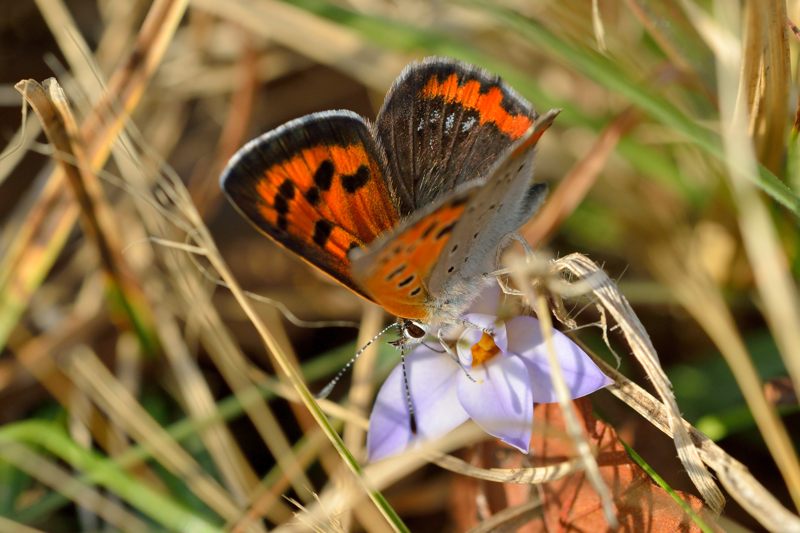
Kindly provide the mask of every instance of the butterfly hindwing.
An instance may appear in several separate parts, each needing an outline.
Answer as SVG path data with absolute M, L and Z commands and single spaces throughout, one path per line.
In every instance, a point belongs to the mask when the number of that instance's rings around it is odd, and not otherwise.
M 386 173 L 382 157 L 363 118 L 349 111 L 333 111 L 314 114 L 292 121 L 249 142 L 232 158 L 221 177 L 221 186 L 238 209 L 258 228 L 276 241 L 355 291 L 368 297 L 352 280 L 348 250 L 370 243 L 379 235 L 396 226 L 399 217 L 386 185 Z
M 453 59 L 430 58 L 406 68 L 389 91 L 374 126 L 377 138 L 387 155 L 391 185 L 402 215 L 406 215 L 425 206 L 441 195 L 453 190 L 462 183 L 483 177 L 499 156 L 528 130 L 537 116 L 531 105 L 496 77 L 481 69 Z
M 450 242 L 452 253 L 441 255 L 428 281 L 429 290 L 440 297 L 432 305 L 445 314 L 454 306 L 458 311 L 458 303 L 455 299 L 469 291 L 483 276 L 497 267 L 497 254 L 506 236 L 518 230 L 538 209 L 545 199 L 547 188 L 544 184 L 534 182 L 534 160 L 536 144 L 543 133 L 549 128 L 559 111 L 552 110 L 539 117 L 529 129 L 495 161 L 479 192 L 472 197 L 463 216 L 453 230 Z
M 351 251 L 353 278 L 371 294 L 377 303 L 398 316 L 426 321 L 431 320 L 431 303 L 438 296 L 431 293 L 428 287 L 428 279 L 442 256 L 455 252 L 449 244 L 453 230 L 463 217 L 468 204 L 482 188 L 480 182 L 472 182 L 435 201 L 406 219 L 394 230 L 373 243 L 365 249 Z

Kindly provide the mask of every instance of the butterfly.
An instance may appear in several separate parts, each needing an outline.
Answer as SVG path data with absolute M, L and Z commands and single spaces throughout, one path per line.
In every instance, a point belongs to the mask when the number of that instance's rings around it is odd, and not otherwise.
M 220 185 L 235 207 L 263 233 L 357 294 L 377 304 L 403 320 L 408 337 L 421 338 L 429 325 L 453 322 L 469 306 L 497 262 L 497 257 L 507 238 L 532 216 L 546 197 L 546 185 L 533 182 L 534 146 L 558 113 L 557 109 L 541 115 L 499 78 L 479 68 L 453 59 L 435 57 L 409 64 L 390 88 L 374 124 L 351 111 L 341 110 L 314 113 L 289 122 L 249 142 L 232 157 L 221 175 Z

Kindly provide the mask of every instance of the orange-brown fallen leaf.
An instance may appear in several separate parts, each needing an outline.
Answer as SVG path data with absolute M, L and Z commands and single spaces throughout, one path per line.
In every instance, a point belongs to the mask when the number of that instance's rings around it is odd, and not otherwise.
M 610 531 L 603 514 L 599 498 L 582 471 L 542 485 L 501 484 L 460 477 L 455 480 L 451 498 L 453 516 L 459 530 L 468 530 L 495 519 L 498 513 L 508 514 L 509 522 L 491 529 L 529 533 L 541 531 L 554 532 L 589 532 Z M 654 482 L 629 456 L 613 428 L 592 416 L 589 400 L 576 400 L 578 415 L 592 446 L 596 449 L 601 475 L 611 490 L 614 509 L 620 525 L 615 531 L 643 533 L 652 532 L 700 532 L 699 528 L 671 496 Z M 566 433 L 560 407 L 556 404 L 536 405 L 534 424 L 545 431 L 535 431 L 531 443 L 531 456 L 525 456 L 497 441 L 486 442 L 469 450 L 467 460 L 478 466 L 510 468 L 548 465 L 568 460 L 576 455 Z M 715 521 L 698 497 L 678 491 L 677 493 L 711 528 Z M 529 508 L 523 513 L 512 513 L 509 508 L 525 505 L 538 498 L 541 505 Z

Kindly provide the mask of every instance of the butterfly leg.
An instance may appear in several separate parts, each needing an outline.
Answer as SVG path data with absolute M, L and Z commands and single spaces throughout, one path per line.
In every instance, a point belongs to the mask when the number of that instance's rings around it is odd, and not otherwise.
M 525 252 L 526 262 L 530 263 L 534 256 L 534 253 L 528 242 L 517 232 L 513 232 L 504 236 L 500 244 L 497 249 L 495 263 L 496 271 L 488 275 L 494 276 L 503 293 L 507 295 L 522 296 L 522 292 L 511 287 L 506 279 L 501 277 L 503 270 L 499 269 L 500 262 L 502 254 L 509 245 L 511 241 L 515 241 L 519 242 Z
M 494 330 L 491 328 L 485 328 L 477 324 L 471 322 L 462 318 L 458 318 L 453 320 L 453 324 L 460 326 L 464 328 L 473 329 L 477 329 L 490 336 L 494 336 Z M 441 336 L 441 329 L 440 334 Z

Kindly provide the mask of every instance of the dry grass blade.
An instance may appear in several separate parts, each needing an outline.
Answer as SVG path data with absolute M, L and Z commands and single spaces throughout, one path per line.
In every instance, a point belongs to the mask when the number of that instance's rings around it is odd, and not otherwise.
M 170 361 L 174 366 L 186 408 L 196 418 L 212 413 L 215 408 L 213 397 L 184 344 L 179 335 L 173 318 L 161 310 L 157 326 L 159 337 L 170 345 L 164 347 Z M 127 88 L 131 80 L 141 83 L 149 76 L 156 63 L 153 58 L 159 56 L 168 41 L 165 37 L 178 21 L 183 8 L 179 2 L 162 3 L 154 5 L 137 44 L 141 57 L 130 59 L 112 80 L 112 86 Z M 220 423 L 203 431 L 201 435 L 217 465 L 233 498 L 244 504 L 251 488 L 255 486 L 257 480 L 230 432 Z M 75 29 L 68 39 L 60 28 L 56 28 L 56 34 L 62 36 L 60 42 L 74 69 L 80 72 L 88 73 L 82 84 L 83 88 L 98 99 L 101 95 L 99 81 L 91 76 L 99 70 L 92 63 L 87 47 Z M 48 0 L 41 3 L 52 28 L 60 20 L 70 22 L 68 14 L 60 3 Z M 107 120 L 108 124 L 121 125 L 120 117 L 125 117 L 123 112 Z M 112 108 L 116 106 L 115 95 L 109 91 L 112 99 L 106 99 L 106 106 Z M 86 172 L 90 165 L 78 159 L 78 168 Z M 119 105 L 124 108 L 131 103 L 123 99 Z M 158 296 L 150 294 L 152 301 L 158 301 Z M 142 168 L 142 164 L 132 164 L 137 170 Z M 159 25 L 153 25 L 154 19 L 159 21 Z M 142 220 L 151 220 L 144 214 Z M 76 133 L 72 138 L 80 138 Z
M 236 521 L 226 525 L 226 529 L 234 533 L 241 533 L 247 530 L 251 524 L 263 517 L 268 517 L 275 523 L 282 523 L 288 521 L 293 514 L 289 511 L 283 512 L 281 508 L 282 496 L 289 486 L 288 479 L 277 465 L 265 477 L 251 496 L 248 508 L 244 514 Z M 292 450 L 299 464 L 307 468 L 316 460 L 322 448 L 328 443 L 327 438 L 321 430 L 317 429 L 306 436 L 305 440 Z
M 171 366 L 186 409 L 194 420 L 200 420 L 214 415 L 217 411 L 214 397 L 210 388 L 184 340 L 176 320 L 161 308 L 156 313 L 156 327 L 167 358 Z M 200 435 L 219 468 L 221 474 L 225 480 L 226 486 L 237 503 L 244 504 L 257 484 L 257 478 L 231 432 L 222 424 L 216 424 L 201 430 Z M 268 515 L 271 520 L 278 515 Z
M 361 355 L 352 367 L 352 383 L 348 392 L 349 408 L 357 415 L 367 417 L 375 392 L 373 379 L 378 351 L 378 344 L 373 342 Z M 366 303 L 358 338 L 355 345 L 359 347 L 364 346 L 382 327 L 384 319 L 384 312 L 380 307 Z M 343 439 L 345 444 L 358 459 L 364 460 L 367 455 L 364 447 L 366 432 L 362 425 L 349 423 L 344 426 Z M 351 518 L 349 513 L 342 513 L 339 518 L 346 529 L 350 529 Z M 344 472 L 339 468 L 338 479 L 331 480 L 334 485 L 351 483 L 343 476 Z M 376 520 L 369 520 L 362 511 L 360 518 L 361 523 L 367 527 Z
M 31 294 L 37 289 L 57 257 L 78 215 L 77 206 L 62 194 L 63 173 L 58 168 L 52 172 L 38 201 L 31 211 L 26 222 L 15 236 L 0 264 L 0 347 L 4 346 L 13 327 L 30 300 Z M 85 140 L 87 158 L 90 162 L 90 167 L 94 172 L 105 162 L 111 146 L 127 116 L 139 102 L 146 84 L 152 76 L 186 8 L 186 0 L 158 0 L 153 3 L 137 40 L 135 49 L 112 77 L 107 94 L 107 98 L 96 104 L 92 113 L 81 126 L 81 137 Z M 112 102 L 118 102 L 125 113 L 108 112 L 117 108 Z
M 252 47 L 246 42 L 241 58 L 237 64 L 238 68 L 235 77 L 238 82 L 232 95 L 227 116 L 220 135 L 216 152 L 210 165 L 198 165 L 193 176 L 189 180 L 187 185 L 195 205 L 200 213 L 207 218 L 215 212 L 221 198 L 217 179 L 228 160 L 245 141 L 260 81 L 257 69 L 257 55 Z
M 146 446 L 164 467 L 183 478 L 196 495 L 223 518 L 230 520 L 238 516 L 241 511 L 225 490 L 212 478 L 206 474 L 193 458 L 165 433 L 162 427 L 158 425 L 90 350 L 81 347 L 74 349 L 64 364 L 65 371 L 76 384 L 91 397 L 94 402 L 112 418 L 132 437 Z
M 87 44 L 82 38 L 77 26 L 67 7 L 62 0 L 36 0 L 36 5 L 44 18 L 52 34 L 70 67 L 70 73 L 76 80 L 88 97 L 89 101 L 96 102 L 102 98 L 102 87 L 95 74 L 94 65 L 86 59 L 92 56 L 91 50 Z
M 379 345 L 376 341 L 369 345 L 352 367 L 352 384 L 348 392 L 349 408 L 355 414 L 361 417 L 367 417 L 374 393 L 374 386 L 373 377 Z M 382 326 L 384 319 L 384 313 L 380 307 L 366 304 L 361 326 L 356 344 L 359 348 L 365 345 Z M 363 425 L 350 423 L 346 424 L 343 437 L 346 445 L 358 457 L 365 457 L 364 445 L 365 431 Z
M 192 271 L 190 266 L 184 263 L 183 270 L 175 268 L 173 272 L 177 289 L 185 301 L 192 303 L 192 317 L 200 328 L 202 341 L 207 348 L 212 360 L 241 403 L 260 436 L 302 499 L 308 498 L 308 491 L 313 485 L 293 456 L 290 445 L 269 405 L 260 398 L 248 373 L 249 364 L 233 338 L 225 327 L 210 301 L 210 296 L 204 291 L 198 275 Z M 260 401 L 247 401 L 249 397 L 257 397 Z M 182 189 L 182 194 L 187 194 L 186 190 Z M 200 217 L 193 210 L 194 216 Z
M 653 270 L 671 289 L 678 300 L 696 320 L 715 343 L 732 371 L 765 441 L 788 486 L 796 484 L 800 467 L 789 433 L 773 407 L 766 401 L 761 381 L 743 339 L 719 289 L 713 285 L 701 267 L 690 264 L 684 267 L 677 263 L 676 257 L 692 257 L 680 248 L 676 250 L 663 247 L 651 250 L 651 262 Z
M 428 458 L 433 463 L 452 472 L 479 479 L 501 483 L 530 484 L 539 484 L 559 479 L 580 470 L 581 464 L 580 459 L 571 459 L 558 464 L 539 467 L 506 469 L 502 468 L 479 468 L 453 456 L 441 455 L 432 455 Z
M 730 11 L 727 5 L 718 1 L 715 5 L 714 19 L 692 6 L 698 28 L 716 54 L 725 159 L 732 192 L 738 208 L 738 222 L 746 251 L 764 307 L 764 313 L 796 391 L 800 391 L 800 336 L 800 293 L 788 267 L 788 259 L 781 248 L 777 233 L 764 202 L 745 175 L 756 170 L 756 162 L 751 139 L 746 136 L 748 115 L 754 111 L 746 107 L 741 95 L 753 81 L 752 69 L 742 66 L 748 53 L 742 58 L 741 47 L 742 39 L 737 10 Z M 771 447 L 784 475 L 791 495 L 796 505 L 800 508 L 800 464 L 789 443 L 785 442 L 778 448 Z M 776 439 L 781 436 L 765 434 L 765 439 Z M 750 12 L 751 17 L 758 11 L 755 7 Z M 749 27 L 748 36 L 754 30 Z M 781 31 L 785 31 L 781 20 Z M 782 47 L 779 42 L 772 45 Z
M 742 60 L 738 99 L 742 103 L 741 111 L 748 110 L 748 130 L 754 142 L 758 160 L 774 173 L 780 175 L 787 131 L 787 121 L 791 75 L 786 23 L 787 17 L 786 2 L 782 0 L 751 0 L 744 3 L 745 9 L 744 47 Z
M 282 2 L 270 0 L 262 0 L 258 2 L 245 2 L 241 0 L 233 0 L 223 3 L 212 0 L 192 0 L 193 6 L 234 22 L 258 35 L 262 35 L 319 62 L 351 74 L 367 85 L 381 91 L 388 87 L 407 62 L 407 58 L 368 44 L 357 35 L 346 28 L 318 17 L 298 7 Z M 296 30 L 303 27 L 303 31 Z
M 522 504 L 504 509 L 485 520 L 478 526 L 469 530 L 469 533 L 500 533 L 508 531 L 518 531 L 519 528 L 541 513 L 541 502 L 537 499 L 533 498 Z
M 591 287 L 591 291 L 619 326 L 634 355 L 645 371 L 669 412 L 669 423 L 678 454 L 689 476 L 707 503 L 716 513 L 720 513 L 724 505 L 724 498 L 711 475 L 701 461 L 697 450 L 692 442 L 686 429 L 681 423 L 680 411 L 672 391 L 671 385 L 659 362 L 658 357 L 647 333 L 631 307 L 613 283 L 601 269 L 589 259 L 579 254 L 572 254 L 555 261 L 555 268 L 560 272 L 568 272 Z
M 42 530 L 31 527 L 25 525 L 5 517 L 0 516 L 0 527 L 3 531 L 7 531 L 10 533 L 42 533 Z
M 63 91 L 55 79 L 48 79 L 43 86 L 32 80 L 28 80 L 18 83 L 16 87 L 40 118 L 47 137 L 60 155 L 58 160 L 79 205 L 84 231 L 96 248 L 106 274 L 119 292 L 122 305 L 129 319 L 141 336 L 141 340 L 150 352 L 154 350 L 152 335 L 153 321 L 151 312 L 145 304 L 141 288 L 120 252 L 119 235 L 96 176 L 89 172 L 84 149 L 80 142 L 80 135 Z M 76 166 L 66 163 L 65 158 L 76 161 Z
M 672 65 L 676 66 L 687 76 L 698 77 L 698 85 L 709 98 L 713 97 L 714 78 L 713 73 L 713 56 L 708 48 L 676 0 L 625 0 L 631 11 L 647 29 L 649 33 L 668 57 Z
M 607 52 L 607 48 L 605 36 L 605 28 L 601 17 L 598 0 L 592 0 L 592 17 L 593 29 L 598 50 L 603 53 Z
M 0 187 L 26 154 L 29 147 L 38 135 L 41 130 L 39 123 L 35 122 L 29 123 L 27 119 L 27 106 L 23 104 L 21 125 L 17 131 L 11 138 L 8 144 L 0 154 Z M 4 248 L 4 243 L 8 240 L 4 232 L 0 237 L 0 248 Z M 16 225 L 10 223 L 9 227 L 15 227 Z
M 608 487 L 600 474 L 596 459 L 593 454 L 587 438 L 579 424 L 576 411 L 558 359 L 553 338 L 553 326 L 550 311 L 546 297 L 541 287 L 531 290 L 523 275 L 511 273 L 532 304 L 540 323 L 542 336 L 545 342 L 550 370 L 559 405 L 563 411 L 566 429 L 572 439 L 577 451 L 579 458 L 588 479 L 600 498 L 604 515 L 609 527 L 615 528 L 619 525 L 613 510 L 612 495 Z M 512 272 L 522 273 L 521 269 L 512 267 Z

